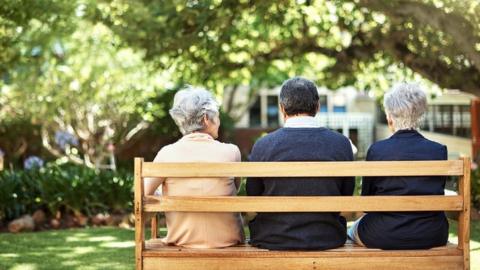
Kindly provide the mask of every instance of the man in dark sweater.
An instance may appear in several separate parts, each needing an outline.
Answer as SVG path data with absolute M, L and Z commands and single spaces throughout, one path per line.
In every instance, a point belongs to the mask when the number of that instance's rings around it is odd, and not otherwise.
M 280 96 L 280 108 L 285 121 L 284 127 L 267 135 L 256 142 L 252 150 L 249 160 L 266 162 L 271 161 L 353 161 L 352 147 L 349 140 L 341 134 L 319 126 L 314 117 L 319 109 L 319 98 L 317 89 L 314 83 L 303 78 L 296 77 L 286 81 L 282 86 Z M 346 220 L 337 211 L 327 213 L 259 213 L 249 224 L 251 239 L 250 243 L 254 246 L 274 250 L 323 250 L 343 246 L 346 240 Z M 247 183 L 247 196 L 352 196 L 354 187 L 354 178 L 336 178 L 324 179 L 309 177 L 303 178 L 248 178 Z

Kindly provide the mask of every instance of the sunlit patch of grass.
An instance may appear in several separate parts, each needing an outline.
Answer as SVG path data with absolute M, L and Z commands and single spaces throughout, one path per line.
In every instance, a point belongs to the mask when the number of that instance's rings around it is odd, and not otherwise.
M 134 231 L 130 230 L 115 228 L 92 228 L 88 229 L 78 229 L 32 233 L 10 234 L 0 234 L 0 269 L 5 270 L 78 269 L 134 269 Z
M 15 266 L 10 269 L 12 270 L 35 270 L 40 269 L 34 264 L 28 264 L 20 263 L 22 264 L 15 265 Z

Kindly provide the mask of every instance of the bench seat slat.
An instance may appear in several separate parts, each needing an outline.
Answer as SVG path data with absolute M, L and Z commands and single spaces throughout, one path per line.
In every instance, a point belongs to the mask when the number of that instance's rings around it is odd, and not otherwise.
M 143 163 L 142 173 L 142 177 L 234 177 L 283 177 L 287 175 L 290 177 L 331 177 L 354 176 L 458 176 L 463 175 L 463 160 L 450 160 L 448 161 L 381 161 L 329 162 L 268 162 L 268 165 L 264 162 L 222 163 L 159 163 L 147 162 Z
M 355 196 L 351 197 L 347 196 L 287 197 L 256 197 L 232 196 L 210 197 L 199 197 L 167 196 L 163 197 L 153 196 L 146 196 L 143 209 L 147 212 L 170 212 L 174 211 L 197 212 L 339 212 L 344 211 L 348 212 L 363 211 L 377 212 L 386 211 L 462 211 L 463 207 L 463 197 L 458 196 Z
M 156 257 L 160 256 L 165 257 L 277 257 L 281 258 L 286 257 L 341 257 L 350 252 L 352 256 L 363 256 L 367 255 L 376 256 L 402 257 L 429 256 L 461 256 L 463 252 L 455 245 L 450 243 L 445 246 L 424 250 L 389 250 L 371 249 L 348 243 L 339 248 L 322 251 L 271 251 L 264 249 L 255 248 L 247 244 L 217 249 L 196 249 L 171 246 L 165 246 L 159 238 L 146 241 L 144 256 Z
M 259 270 L 272 269 L 279 270 L 284 269 L 307 270 L 333 269 L 352 270 L 382 270 L 386 269 L 393 270 L 435 270 L 462 269 L 463 265 L 463 260 L 461 256 L 439 256 L 391 257 L 387 256 L 381 257 L 368 256 L 362 257 L 352 257 L 348 254 L 344 253 L 342 257 L 289 257 L 285 258 L 279 257 L 269 257 L 249 258 L 236 256 L 227 258 L 217 257 L 184 258 L 160 257 L 144 257 L 144 270 L 154 269 L 173 270 L 183 269 L 184 270 L 220 270 L 224 269 L 235 270 Z

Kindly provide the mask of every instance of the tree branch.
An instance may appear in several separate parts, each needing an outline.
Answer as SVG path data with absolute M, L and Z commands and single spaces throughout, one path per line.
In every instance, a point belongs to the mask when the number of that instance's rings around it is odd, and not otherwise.
M 447 13 L 440 9 L 428 4 L 406 0 L 386 1 L 360 0 L 359 4 L 371 10 L 381 12 L 392 18 L 397 18 L 403 20 L 407 18 L 413 18 L 420 25 L 428 25 L 445 33 L 451 36 L 456 48 L 463 52 L 480 73 L 480 53 L 475 49 L 480 40 L 473 26 L 469 21 L 459 14 L 453 12 Z

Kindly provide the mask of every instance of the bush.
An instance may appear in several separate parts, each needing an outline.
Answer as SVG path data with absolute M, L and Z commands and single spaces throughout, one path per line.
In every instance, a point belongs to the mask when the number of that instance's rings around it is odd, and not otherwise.
M 47 210 L 50 215 L 67 211 L 79 212 L 89 216 L 104 212 L 118 212 L 131 211 L 133 198 L 133 177 L 131 172 L 121 171 L 100 171 L 81 166 L 67 164 L 61 165 L 49 164 L 45 167 L 26 171 L 0 171 L 0 219 L 10 220 L 25 214 L 30 214 L 39 209 Z
M 44 156 L 44 149 L 43 151 L 40 132 L 41 126 L 33 123 L 29 118 L 15 118 L 11 119 L 3 119 L 0 123 L 0 148 L 5 154 L 5 168 L 12 166 L 22 168 L 23 161 L 27 156 L 34 155 L 39 155 Z

